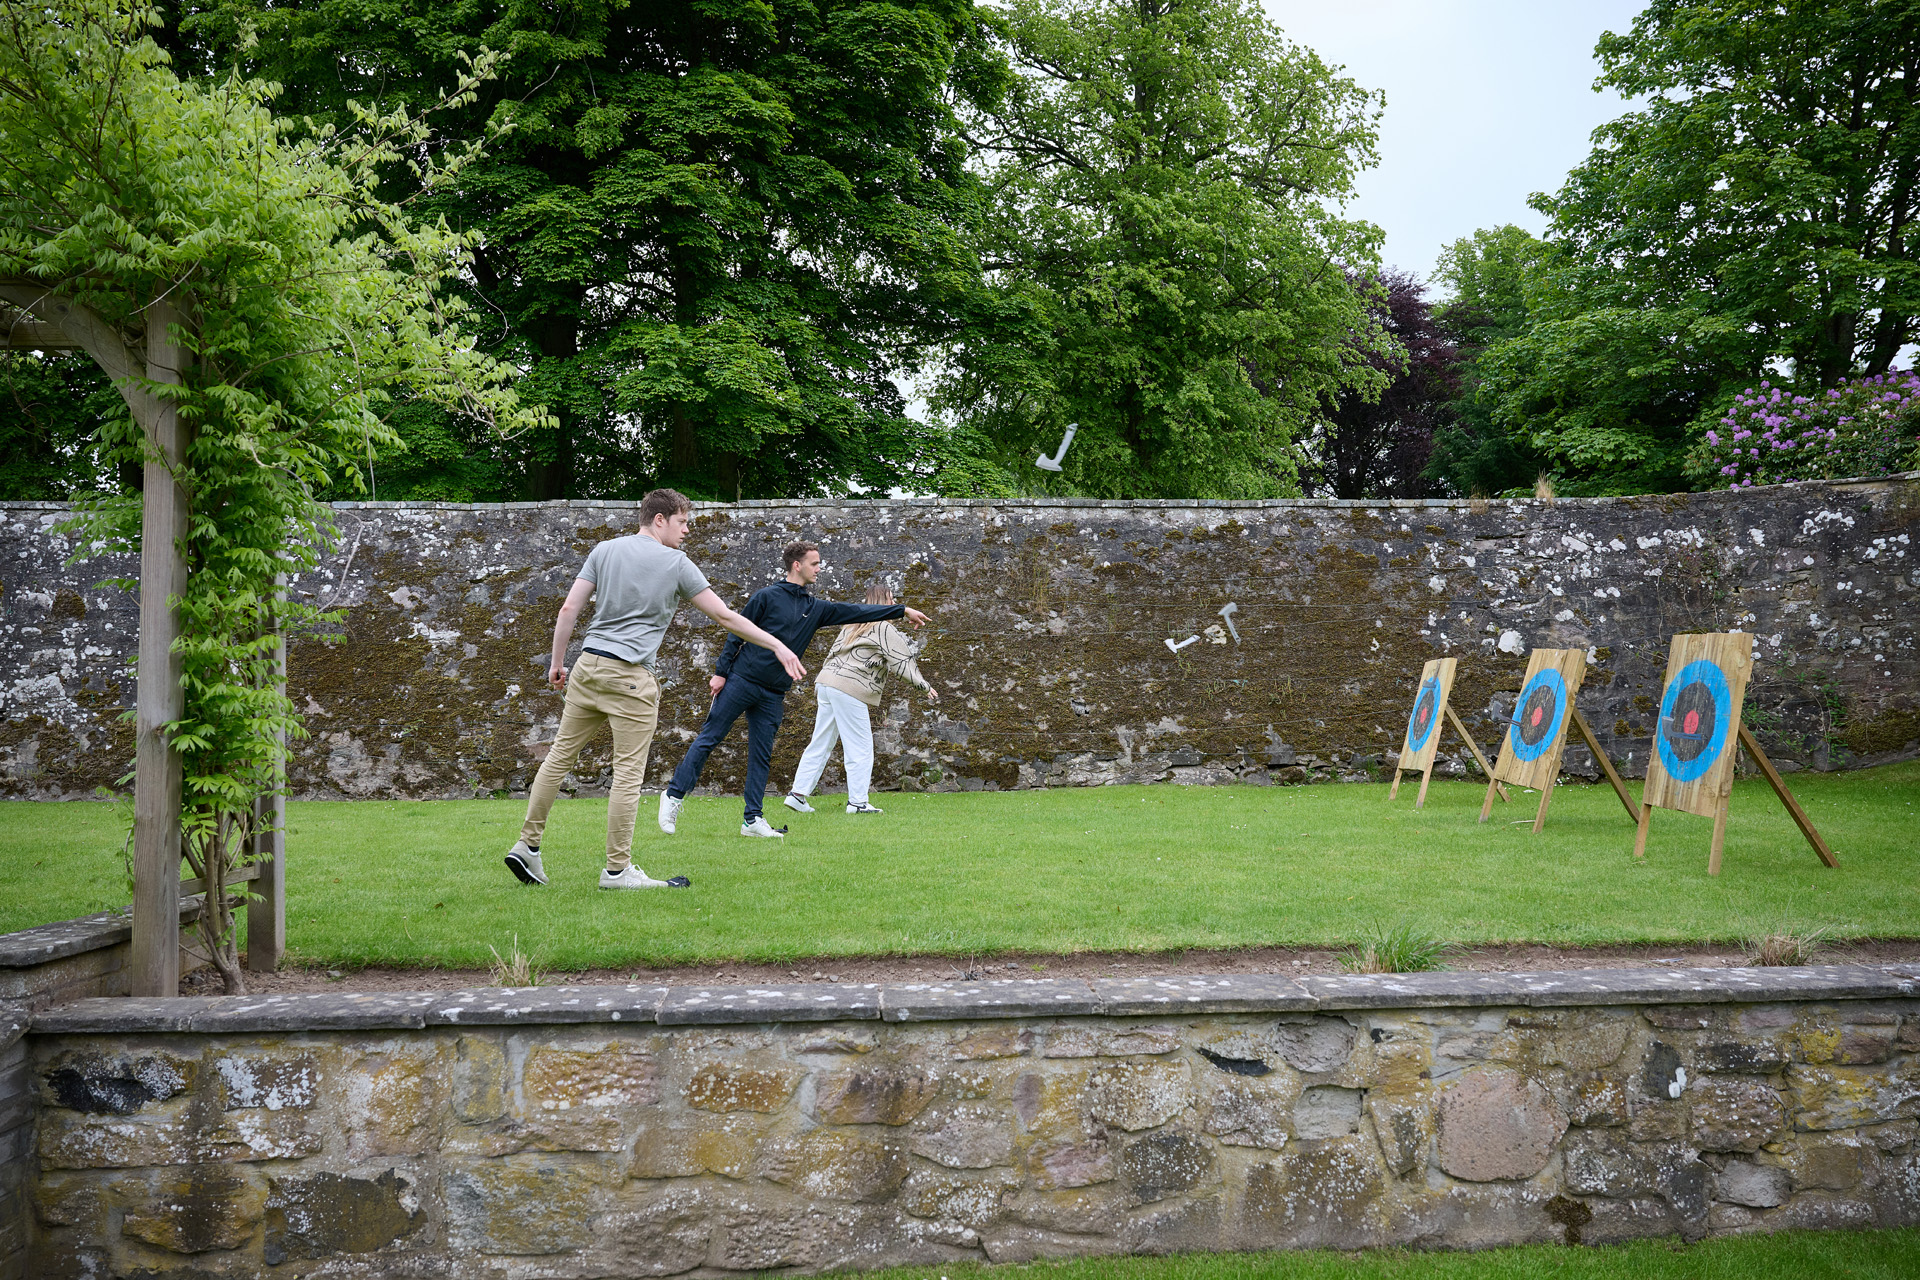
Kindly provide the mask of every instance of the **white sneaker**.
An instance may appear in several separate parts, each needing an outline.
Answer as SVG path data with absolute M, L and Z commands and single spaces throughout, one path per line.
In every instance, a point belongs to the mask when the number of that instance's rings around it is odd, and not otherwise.
M 548 880 L 544 873 L 540 853 L 527 847 L 523 840 L 514 845 L 505 858 L 506 865 L 523 884 L 548 885 Z
M 652 879 L 638 865 L 630 865 L 622 871 L 617 873 L 603 868 L 599 878 L 599 887 L 603 889 L 644 889 L 690 887 L 690 880 L 684 876 L 674 876 L 664 881 Z
M 846 814 L 879 814 L 885 811 L 868 803 L 854 804 L 849 803 L 846 807 Z
M 800 813 L 813 813 L 817 811 L 810 805 L 805 797 L 797 793 L 790 793 L 783 798 L 783 802 L 790 810 Z
M 681 809 L 683 801 L 663 792 L 661 796 L 658 818 L 658 824 L 663 833 L 674 834 L 677 816 Z
M 740 830 L 741 836 L 756 837 L 784 838 L 786 834 L 785 829 L 777 829 L 770 826 L 763 816 L 755 818 L 752 822 L 743 824 Z

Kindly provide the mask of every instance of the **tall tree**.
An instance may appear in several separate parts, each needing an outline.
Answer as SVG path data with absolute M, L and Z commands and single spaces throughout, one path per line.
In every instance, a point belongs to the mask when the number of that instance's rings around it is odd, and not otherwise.
M 1782 359 L 1806 388 L 1824 388 L 1852 372 L 1883 372 L 1916 333 L 1920 280 L 1911 225 L 1920 207 L 1920 0 L 1653 0 L 1625 33 L 1600 40 L 1601 84 L 1644 104 L 1595 131 L 1595 149 L 1556 195 L 1535 197 L 1558 251 L 1525 334 L 1489 357 L 1485 372 L 1502 400 L 1496 415 L 1555 463 L 1600 488 L 1681 484 L 1680 454 L 1734 392 Z
M 800 494 L 897 483 L 920 448 L 895 377 L 911 373 L 930 344 L 948 339 L 979 285 L 979 269 L 960 232 L 977 208 L 948 98 L 988 90 L 995 79 L 969 0 L 590 0 L 558 7 L 529 0 L 300 0 L 212 0 L 182 25 L 196 39 L 287 87 L 289 105 L 325 119 L 350 99 L 398 101 L 442 87 L 481 46 L 508 52 L 505 74 L 459 127 L 477 137 L 489 121 L 513 126 L 454 189 L 417 206 L 479 235 L 470 284 L 493 323 L 479 337 L 525 369 L 522 390 L 552 407 L 558 425 L 528 437 L 519 464 L 530 497 L 633 495 L 663 480 L 705 497 Z M 410 425 L 432 449 L 451 443 L 429 414 Z
M 1368 362 L 1388 380 L 1384 389 L 1376 392 L 1353 388 L 1326 397 L 1325 416 L 1303 443 L 1310 461 L 1302 477 L 1309 492 L 1340 498 L 1406 498 L 1426 496 L 1430 483 L 1426 470 L 1437 430 L 1447 421 L 1459 388 L 1459 350 L 1439 324 L 1426 297 L 1426 285 L 1414 274 L 1390 269 L 1371 282 L 1369 309 L 1376 325 L 1394 344 L 1388 351 L 1372 351 Z
M 1001 12 L 1000 40 L 1017 74 L 1005 97 L 967 117 L 991 193 L 980 252 L 999 290 L 997 306 L 959 340 L 933 401 L 974 455 L 938 478 L 943 488 L 1014 490 L 1038 485 L 1031 458 L 1055 451 L 1064 424 L 1079 424 L 1059 482 L 1069 489 L 1106 496 L 1264 496 L 1298 491 L 1296 441 L 1318 414 L 1323 395 L 1385 382 L 1366 357 L 1384 345 L 1347 273 L 1374 267 L 1379 231 L 1328 211 L 1351 193 L 1355 173 L 1372 163 L 1380 99 L 1282 36 L 1251 0 L 1011 0 Z

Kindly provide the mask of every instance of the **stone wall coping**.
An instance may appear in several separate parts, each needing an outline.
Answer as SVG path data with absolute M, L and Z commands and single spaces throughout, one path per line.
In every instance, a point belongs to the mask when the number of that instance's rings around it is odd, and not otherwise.
M 230 1033 L 420 1029 L 433 1026 L 538 1025 L 621 1022 L 690 1025 L 868 1020 L 896 1022 L 1080 1016 L 1163 1016 L 1174 1013 L 1330 1012 L 1384 1008 L 1696 1004 L 1893 999 L 1920 999 L 1920 962 L 1879 966 L 1846 965 L 1755 968 L 1653 968 L 1505 973 L 1452 972 L 1287 978 L 1281 975 L 1230 975 L 1124 979 L 1007 979 L 978 982 L 885 984 L 805 984 L 759 987 L 621 985 L 475 989 L 435 993 L 324 993 L 218 997 L 98 998 L 80 1000 L 33 1015 L 33 1034 Z
M 696 501 L 695 510 L 811 510 L 846 506 L 956 509 L 1053 508 L 1160 510 L 1175 509 L 1246 509 L 1339 508 L 1394 510 L 1417 509 L 1468 509 L 1475 499 L 1335 499 L 1329 498 L 1108 500 L 1078 497 L 965 499 L 937 497 L 864 498 L 849 496 L 823 496 L 810 498 L 741 500 L 733 503 Z M 504 510 L 595 509 L 634 511 L 640 507 L 639 500 L 577 499 L 569 500 L 479 503 L 367 501 L 345 501 L 326 504 L 336 510 L 500 511 Z M 1698 492 L 1608 497 L 1502 498 L 1479 500 L 1511 509 L 1551 506 L 1597 507 L 1661 499 L 1702 497 L 1732 493 L 1718 489 Z M 1920 470 L 1883 476 L 1792 482 L 1740 490 L 1741 495 L 1806 487 L 1857 488 L 1920 480 Z M 45 501 L 0 501 L 0 511 L 73 511 L 70 503 Z
M 131 936 L 131 916 L 123 911 L 111 911 L 38 926 L 0 936 L 0 968 L 28 968 L 64 958 L 110 947 L 129 941 Z M 201 904 L 198 896 L 181 898 L 180 917 L 183 925 L 197 919 Z

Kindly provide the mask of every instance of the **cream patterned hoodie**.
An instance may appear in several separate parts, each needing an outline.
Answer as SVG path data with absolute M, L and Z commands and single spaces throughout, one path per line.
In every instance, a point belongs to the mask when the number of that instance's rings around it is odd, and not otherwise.
M 880 621 L 860 636 L 849 640 L 850 626 L 841 632 L 817 678 L 817 683 L 858 698 L 870 707 L 879 705 L 886 674 L 891 671 L 922 689 L 931 691 L 931 687 L 918 671 L 915 659 L 916 650 L 906 636 L 890 623 Z

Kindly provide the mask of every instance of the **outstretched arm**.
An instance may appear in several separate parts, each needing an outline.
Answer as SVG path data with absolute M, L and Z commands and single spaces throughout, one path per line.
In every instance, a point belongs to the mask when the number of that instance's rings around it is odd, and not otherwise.
M 553 638 L 548 679 L 550 686 L 557 690 L 564 689 L 568 676 L 564 658 L 579 616 L 595 589 L 594 584 L 586 579 L 576 578 L 557 616 Z
M 896 628 L 884 626 L 880 629 L 880 647 L 888 669 L 926 692 L 930 700 L 938 701 L 940 696 L 918 669 L 914 652 L 909 641 Z
M 929 617 L 920 611 L 897 603 L 892 605 L 873 605 L 820 601 L 824 608 L 822 627 L 878 622 L 904 616 L 916 628 L 926 625 Z
M 741 640 L 770 650 L 793 680 L 805 678 L 806 670 L 797 657 L 786 645 L 751 621 L 730 609 L 710 587 L 696 595 L 690 603 Z M 724 682 L 724 677 L 715 676 L 717 680 Z

